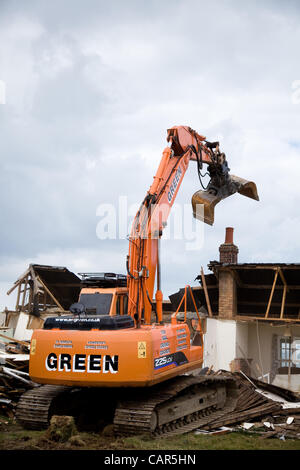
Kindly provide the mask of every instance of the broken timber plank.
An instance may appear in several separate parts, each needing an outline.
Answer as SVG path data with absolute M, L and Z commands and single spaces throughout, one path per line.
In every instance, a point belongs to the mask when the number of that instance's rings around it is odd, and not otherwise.
M 203 267 L 201 267 L 201 277 L 204 291 L 205 295 L 206 302 L 209 314 L 209 317 L 212 317 L 213 315 L 212 313 L 210 301 L 207 288 L 205 277 L 203 269 Z

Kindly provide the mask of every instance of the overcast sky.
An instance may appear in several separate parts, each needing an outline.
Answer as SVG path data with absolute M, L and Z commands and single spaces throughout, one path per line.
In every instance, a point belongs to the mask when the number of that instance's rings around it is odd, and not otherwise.
M 162 245 L 162 285 L 165 297 L 188 283 L 193 285 L 200 268 L 218 257 L 218 247 L 224 240 L 225 226 L 233 226 L 240 262 L 300 262 L 299 172 L 300 168 L 300 67 L 299 63 L 300 25 L 300 1 L 260 1 L 142 0 L 136 1 L 78 0 L 26 1 L 0 0 L 0 80 L 5 83 L 5 104 L 0 104 L 0 189 L 1 193 L 0 308 L 13 307 L 15 298 L 6 297 L 6 291 L 30 263 L 65 266 L 73 272 L 100 271 L 124 272 L 128 240 L 98 240 L 96 230 L 99 219 L 97 208 L 104 203 L 117 204 L 119 196 L 127 196 L 129 204 L 140 203 L 148 190 L 166 144 L 166 130 L 175 125 L 189 125 L 212 141 L 219 139 L 232 173 L 257 183 L 260 203 L 237 194 L 216 206 L 214 227 L 204 225 L 204 242 L 201 250 L 186 250 L 186 240 L 165 240 Z M 200 187 L 195 166 L 191 163 L 176 202 L 188 205 L 192 194 Z

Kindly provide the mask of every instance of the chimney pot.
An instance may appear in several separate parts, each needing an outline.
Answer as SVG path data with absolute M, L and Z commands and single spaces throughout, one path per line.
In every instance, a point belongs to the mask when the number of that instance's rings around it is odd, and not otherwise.
M 220 259 L 220 263 L 225 264 L 237 264 L 238 260 L 238 248 L 233 242 L 233 230 L 235 230 L 231 227 L 227 227 L 226 230 L 225 241 L 226 242 L 219 246 Z
M 226 229 L 225 244 L 233 244 L 233 234 L 234 228 L 231 227 L 227 227 Z

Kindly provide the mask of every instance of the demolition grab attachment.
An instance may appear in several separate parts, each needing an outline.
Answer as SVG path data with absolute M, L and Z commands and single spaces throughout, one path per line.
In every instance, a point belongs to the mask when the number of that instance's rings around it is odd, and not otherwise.
M 193 213 L 194 217 L 208 224 L 213 225 L 214 221 L 214 209 L 217 203 L 237 192 L 245 196 L 258 201 L 259 199 L 256 184 L 252 182 L 234 175 L 230 175 L 228 166 L 225 154 L 219 151 L 219 142 L 212 143 L 206 142 L 207 147 L 212 151 L 211 155 L 212 163 L 208 163 L 208 173 L 210 177 L 209 183 L 206 189 L 200 190 L 193 194 L 192 201 Z M 201 161 L 197 158 L 199 178 L 202 186 L 203 186 L 201 178 L 202 178 L 201 170 L 202 166 Z
M 192 198 L 193 213 L 194 217 L 207 223 L 213 226 L 214 218 L 214 209 L 217 203 L 231 195 L 237 192 L 252 199 L 259 200 L 256 185 L 254 182 L 229 174 L 229 169 L 225 154 L 219 150 L 219 142 L 208 142 L 204 136 L 199 134 L 194 130 L 187 126 L 174 126 L 168 130 L 167 140 L 170 144 L 175 156 L 179 156 L 188 155 L 189 159 L 197 162 L 198 173 L 200 182 L 203 189 L 196 192 Z M 210 182 L 205 189 L 202 180 L 207 173 L 210 177 Z M 204 176 L 201 172 L 204 163 L 208 165 L 207 172 Z
M 231 195 L 237 192 L 247 197 L 254 199 L 258 201 L 259 199 L 255 183 L 233 175 L 228 175 L 227 182 L 217 188 L 210 182 L 206 190 L 200 190 L 194 193 L 192 200 L 193 214 L 196 219 L 203 221 L 212 226 L 214 222 L 214 209 L 217 203 Z

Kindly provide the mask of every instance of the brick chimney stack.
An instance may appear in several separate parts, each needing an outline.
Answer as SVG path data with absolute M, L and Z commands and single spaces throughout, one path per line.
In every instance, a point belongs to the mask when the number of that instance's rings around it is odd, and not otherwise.
M 220 263 L 225 264 L 237 264 L 238 262 L 238 248 L 233 242 L 233 233 L 234 229 L 231 227 L 227 227 L 226 230 L 225 243 L 221 245 L 220 245 L 219 249 L 220 255 Z

